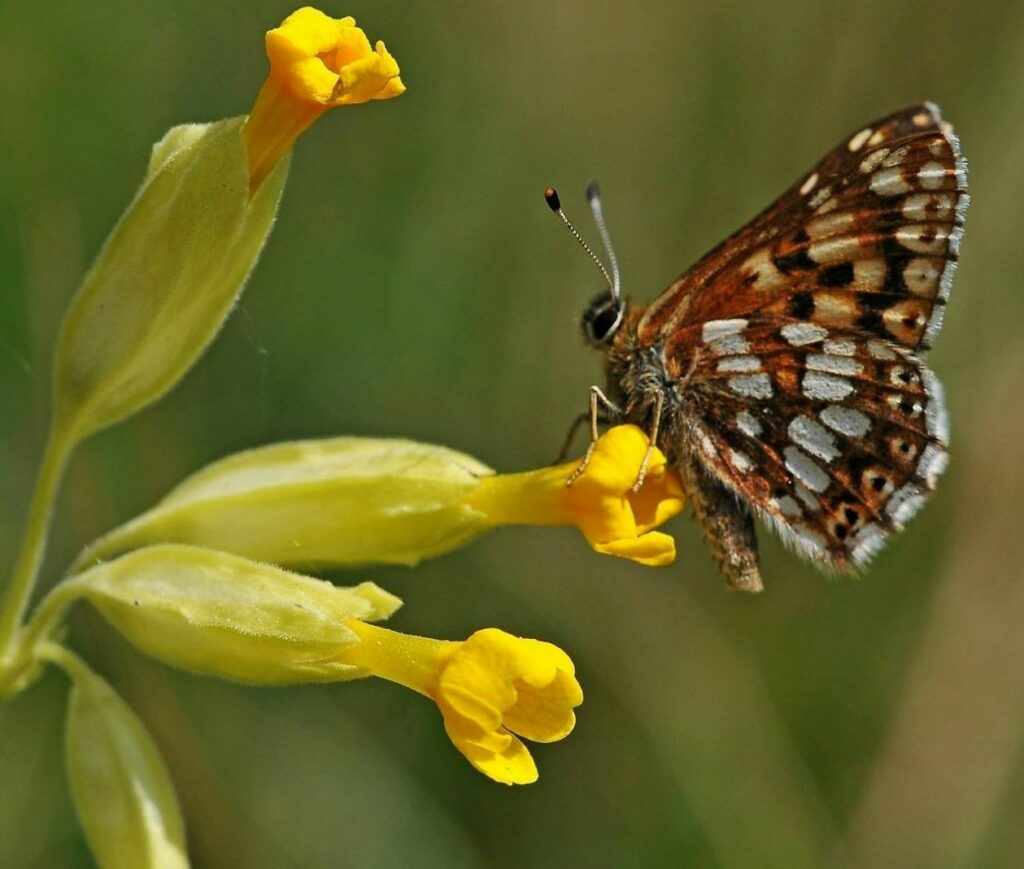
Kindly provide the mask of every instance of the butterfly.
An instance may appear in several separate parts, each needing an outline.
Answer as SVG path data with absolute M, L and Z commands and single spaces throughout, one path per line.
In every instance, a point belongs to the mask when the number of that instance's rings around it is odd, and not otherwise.
M 763 212 L 700 259 L 647 307 L 632 308 L 621 295 L 618 265 L 612 251 L 596 185 L 587 193 L 611 262 L 612 277 L 591 251 L 610 285 L 587 308 L 581 322 L 588 341 L 604 352 L 608 388 L 591 390 L 591 427 L 596 438 L 597 420 L 634 423 L 647 431 L 681 477 L 691 508 L 729 585 L 745 591 L 762 590 L 754 516 L 773 528 L 787 545 L 821 565 L 843 571 L 861 566 L 920 509 L 947 465 L 948 424 L 942 386 L 923 360 L 940 330 L 958 258 L 967 206 L 967 167 L 956 135 L 933 103 L 899 109 L 846 138 Z M 550 187 L 545 198 L 582 243 Z

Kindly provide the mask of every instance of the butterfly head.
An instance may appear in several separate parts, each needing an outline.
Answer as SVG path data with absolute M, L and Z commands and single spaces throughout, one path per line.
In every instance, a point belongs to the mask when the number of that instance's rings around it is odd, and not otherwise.
M 591 345 L 597 348 L 605 348 L 611 344 L 624 319 L 626 306 L 621 294 L 620 274 L 617 261 L 605 223 L 599 189 L 594 181 L 587 187 L 587 198 L 610 262 L 611 273 L 586 243 L 563 212 L 557 192 L 550 186 L 545 192 L 545 200 L 552 211 L 558 215 L 578 242 L 587 252 L 597 265 L 605 279 L 608 289 L 593 298 L 584 312 L 581 325 L 586 338 Z
M 618 296 L 609 291 L 605 291 L 594 297 L 588 305 L 583 314 L 581 323 L 584 335 L 591 345 L 599 349 L 609 346 L 612 342 L 623 321 L 625 313 L 625 302 Z

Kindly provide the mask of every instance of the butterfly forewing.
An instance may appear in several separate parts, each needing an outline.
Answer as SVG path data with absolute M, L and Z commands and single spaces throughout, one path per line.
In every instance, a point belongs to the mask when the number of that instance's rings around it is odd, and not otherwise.
M 764 311 L 825 324 L 832 328 L 858 328 L 913 349 L 923 349 L 937 335 L 959 252 L 966 204 L 966 168 L 956 136 L 930 103 L 899 111 L 848 137 L 762 214 L 699 261 L 647 309 L 636 330 L 642 344 L 691 324 Z
M 966 207 L 966 168 L 956 135 L 931 103 L 901 110 L 850 135 L 759 216 L 704 257 L 645 310 L 636 314 L 611 356 L 626 398 L 626 417 L 642 423 L 651 409 L 650 388 L 669 389 L 668 453 L 696 457 L 705 474 L 723 484 L 800 551 L 838 568 L 862 563 L 921 506 L 946 464 L 946 422 L 941 386 L 921 360 L 939 330 L 958 256 Z M 660 365 L 659 377 L 644 377 Z

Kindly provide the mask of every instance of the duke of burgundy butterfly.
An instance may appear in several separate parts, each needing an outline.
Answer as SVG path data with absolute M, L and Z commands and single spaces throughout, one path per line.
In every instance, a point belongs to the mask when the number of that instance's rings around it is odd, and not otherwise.
M 680 474 L 691 508 L 729 585 L 748 592 L 762 590 L 753 517 L 773 527 L 787 544 L 819 564 L 843 571 L 863 564 L 920 509 L 946 465 L 948 429 L 942 386 L 923 360 L 940 329 L 957 263 L 967 206 L 967 168 L 955 134 L 933 103 L 898 110 L 848 137 L 762 213 L 699 260 L 647 307 L 633 309 L 621 295 L 618 265 L 610 244 L 597 188 L 592 184 L 587 195 L 610 260 L 611 276 L 594 255 L 610 287 L 591 302 L 581 320 L 587 340 L 605 353 L 606 389 L 590 388 L 591 448 L 599 419 L 641 426 Z M 550 187 L 545 199 L 581 242 Z M 636 487 L 641 486 L 649 452 L 639 470 Z

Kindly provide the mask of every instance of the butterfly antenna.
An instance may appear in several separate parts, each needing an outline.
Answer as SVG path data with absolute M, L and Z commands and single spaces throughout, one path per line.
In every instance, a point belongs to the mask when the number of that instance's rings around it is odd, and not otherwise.
M 597 182 L 592 181 L 587 188 L 586 194 L 599 232 L 610 262 L 612 273 L 611 291 L 614 299 L 619 300 L 621 292 L 621 281 L 619 267 L 607 228 L 603 212 L 600 190 Z
M 548 187 L 545 191 L 544 196 L 546 203 L 553 212 L 558 215 L 577 241 L 589 255 L 598 267 L 605 279 L 614 298 L 618 300 L 618 281 L 613 281 L 604 265 L 578 232 L 562 210 L 559 197 L 556 190 L 552 187 Z M 613 268 L 617 276 L 617 266 L 613 257 Z

